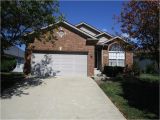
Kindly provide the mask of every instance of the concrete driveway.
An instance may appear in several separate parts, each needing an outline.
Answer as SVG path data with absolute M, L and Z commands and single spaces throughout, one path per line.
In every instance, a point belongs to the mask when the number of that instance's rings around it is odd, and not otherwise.
M 20 96 L 12 96 L 12 98 L 8 99 L 1 99 L 1 119 L 53 119 L 57 120 L 58 119 L 74 119 L 97 120 L 111 120 L 115 119 L 119 120 L 123 120 L 125 119 L 121 113 L 119 111 L 91 78 L 87 77 L 82 77 L 78 76 L 80 77 L 63 77 L 43 79 L 43 83 L 40 85 L 34 87 L 26 88 L 28 89 L 23 89 L 24 94 Z

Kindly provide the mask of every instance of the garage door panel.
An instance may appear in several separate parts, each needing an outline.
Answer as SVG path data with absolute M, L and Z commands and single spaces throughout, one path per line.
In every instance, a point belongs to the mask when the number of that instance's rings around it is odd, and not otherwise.
M 76 74 L 83 75 L 87 76 L 87 55 L 71 54 L 45 54 L 37 53 L 33 53 L 32 58 L 32 67 L 33 71 L 36 71 L 35 69 L 35 65 L 40 64 L 43 66 L 42 64 L 43 62 L 41 61 L 46 61 L 46 62 L 48 61 L 49 63 L 45 65 L 47 70 L 47 66 L 48 68 L 52 68 L 52 72 L 56 72 L 56 75 L 74 75 Z M 37 72 L 33 73 L 35 74 Z M 51 60 L 46 60 L 49 59 Z M 47 55 L 47 59 L 46 57 Z

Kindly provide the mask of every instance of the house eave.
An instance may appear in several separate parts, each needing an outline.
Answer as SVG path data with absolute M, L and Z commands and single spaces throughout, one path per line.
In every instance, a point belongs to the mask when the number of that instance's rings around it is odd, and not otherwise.
M 113 37 L 111 34 L 104 32 L 101 33 L 95 36 L 96 38 L 103 35 L 107 35 L 111 37 Z
M 65 21 L 58 21 L 57 23 L 48 25 L 48 26 L 43 27 L 39 30 L 44 30 L 50 27 L 53 27 L 58 24 L 62 23 L 70 27 L 75 30 L 88 37 L 92 39 L 97 40 L 97 38 L 81 30 L 77 28 L 73 25 Z M 35 31 L 32 31 L 32 32 L 25 34 L 24 37 L 28 37 L 26 36 L 31 35 L 35 33 Z
M 130 43 L 126 41 L 122 38 L 118 36 L 115 37 L 103 42 L 102 44 L 108 44 L 108 43 L 113 41 L 114 40 L 118 38 L 127 44 L 131 44 Z

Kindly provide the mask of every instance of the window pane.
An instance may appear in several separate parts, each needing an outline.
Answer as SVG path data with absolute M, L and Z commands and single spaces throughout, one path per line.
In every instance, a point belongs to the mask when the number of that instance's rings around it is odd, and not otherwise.
M 125 53 L 123 52 L 118 52 L 117 55 L 117 59 L 125 59 Z
M 109 66 L 116 66 L 117 62 L 116 64 L 116 59 L 109 59 Z
M 116 53 L 110 52 L 109 53 L 109 59 L 116 59 Z
M 116 66 L 123 66 L 124 68 L 124 60 L 122 59 L 118 59 L 117 63 L 118 61 L 118 65 Z
M 109 49 L 109 51 L 123 51 L 123 49 L 119 44 L 115 43 L 116 44 L 111 45 Z

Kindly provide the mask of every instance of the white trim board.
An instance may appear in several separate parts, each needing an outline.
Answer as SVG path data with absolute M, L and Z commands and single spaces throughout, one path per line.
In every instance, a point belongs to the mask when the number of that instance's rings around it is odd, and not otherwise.
M 114 37 L 110 34 L 105 32 L 103 32 L 99 34 L 94 37 L 98 37 L 104 34 L 109 35 L 107 36 Z

